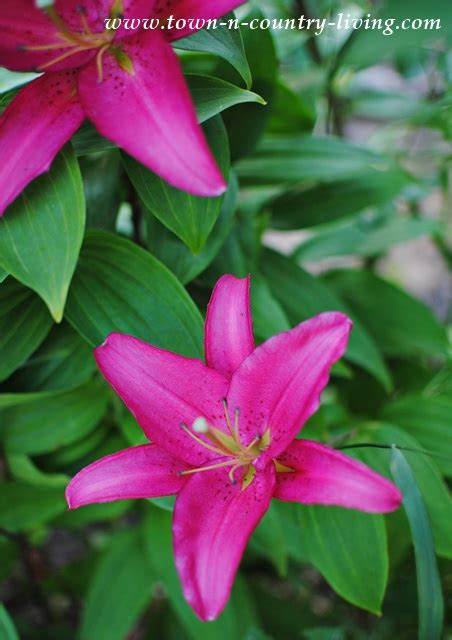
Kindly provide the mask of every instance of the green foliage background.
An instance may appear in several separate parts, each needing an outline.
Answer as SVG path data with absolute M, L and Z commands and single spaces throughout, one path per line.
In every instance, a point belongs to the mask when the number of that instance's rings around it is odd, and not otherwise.
M 243 640 L 402 638 L 440 638 L 444 603 L 444 637 L 451 638 L 452 560 L 452 366 L 450 349 L 452 234 L 450 211 L 452 110 L 449 2 L 441 0 L 317 1 L 266 0 L 240 9 L 239 16 L 326 17 L 340 12 L 398 18 L 442 18 L 442 32 L 399 31 L 390 37 L 374 31 L 312 33 L 255 31 L 200 33 L 182 42 L 179 52 L 202 124 L 230 186 L 223 199 L 199 199 L 175 190 L 84 125 L 55 161 L 51 171 L 31 184 L 0 221 L 0 592 L 0 638 L 108 640 L 140 639 Z M 319 411 L 302 434 L 348 450 L 402 486 L 407 508 L 384 518 L 336 508 L 274 503 L 250 542 L 230 604 L 216 623 L 201 624 L 184 602 L 174 567 L 170 540 L 171 500 L 158 500 L 105 504 L 66 513 L 63 488 L 78 469 L 106 454 L 144 441 L 140 429 L 95 370 L 91 351 L 110 331 L 123 331 L 184 355 L 202 357 L 203 314 L 214 282 L 223 272 L 253 276 L 252 301 L 256 336 L 260 341 L 321 311 L 341 308 L 354 319 L 355 328 L 345 360 L 337 366 Z M 439 268 L 423 301 L 414 279 L 426 263 L 420 251 L 428 251 Z M 6 105 L 27 76 L 0 71 L 1 105 Z M 403 245 L 408 265 L 393 260 Z

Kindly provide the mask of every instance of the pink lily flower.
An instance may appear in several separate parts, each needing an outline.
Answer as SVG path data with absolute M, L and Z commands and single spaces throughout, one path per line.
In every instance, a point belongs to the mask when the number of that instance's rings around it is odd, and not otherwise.
M 25 87 L 0 117 L 0 156 L 4 159 L 0 179 L 0 216 L 31 180 L 48 170 L 56 154 L 88 117 L 99 132 L 176 187 L 200 196 L 217 196 L 225 191 L 226 186 L 197 121 L 195 110 L 177 58 L 169 43 L 190 34 L 190 29 L 147 30 L 142 26 L 135 30 L 107 29 L 105 20 L 118 15 L 131 19 L 158 18 L 162 21 L 172 14 L 175 20 L 195 18 L 214 19 L 242 4 L 243 0 L 105 0 L 58 0 L 46 11 L 36 8 L 34 0 L 3 0 L 0 13 L 0 65 L 16 71 L 38 71 L 44 74 Z
M 330 368 L 344 354 L 352 324 L 342 313 L 324 313 L 301 324 L 292 330 L 275 336 L 255 349 L 249 300 L 249 280 L 225 275 L 217 283 L 208 308 L 205 330 L 205 363 L 159 349 L 127 335 L 112 333 L 103 345 L 94 350 L 99 369 L 133 414 L 152 443 L 127 449 L 106 457 L 81 470 L 67 486 L 66 497 L 70 509 L 93 503 L 124 499 L 177 495 L 173 520 L 174 551 L 176 563 L 186 599 L 202 620 L 214 620 L 227 603 L 235 574 L 249 537 L 267 510 L 272 498 L 308 504 L 336 505 L 373 513 L 389 512 L 399 507 L 402 495 L 393 484 L 363 464 L 315 441 L 295 439 L 301 427 L 319 407 L 320 396 L 328 381 Z

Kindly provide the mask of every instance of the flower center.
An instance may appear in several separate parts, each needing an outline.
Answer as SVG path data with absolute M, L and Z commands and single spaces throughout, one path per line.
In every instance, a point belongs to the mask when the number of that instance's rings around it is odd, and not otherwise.
M 228 434 L 209 424 L 205 418 L 197 418 L 193 424 L 191 429 L 184 423 L 179 426 L 193 439 L 204 448 L 228 459 L 221 462 L 193 469 L 182 471 L 180 475 L 188 475 L 220 468 L 230 468 L 229 475 L 231 482 L 235 483 L 234 475 L 241 468 L 245 469 L 245 473 L 242 479 L 242 490 L 246 489 L 253 481 L 256 471 L 253 462 L 270 445 L 270 429 L 267 429 L 263 435 L 257 435 L 247 446 L 241 442 L 239 430 L 239 421 L 240 413 L 239 409 L 235 409 L 233 424 L 230 417 L 227 401 L 223 400 L 224 413 Z M 198 434 L 204 435 L 208 440 L 203 440 Z
M 72 31 L 59 16 L 54 7 L 50 7 L 47 11 L 49 17 L 58 29 L 57 37 L 60 41 L 47 44 L 22 47 L 27 51 L 55 51 L 59 53 L 52 59 L 39 67 L 38 71 L 43 71 L 75 55 L 94 49 L 98 49 L 96 61 L 99 82 L 103 81 L 103 72 L 102 63 L 105 52 L 110 49 L 121 67 L 132 74 L 133 70 L 131 59 L 122 51 L 119 45 L 113 46 L 115 31 L 106 29 L 102 32 L 94 33 L 89 25 L 85 9 L 81 6 L 78 11 L 81 25 L 81 31 Z

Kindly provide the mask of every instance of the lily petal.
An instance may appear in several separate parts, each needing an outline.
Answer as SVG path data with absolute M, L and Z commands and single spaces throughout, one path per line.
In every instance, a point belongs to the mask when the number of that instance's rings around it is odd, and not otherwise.
M 200 22 L 196 26 L 196 21 L 206 21 L 218 18 L 233 10 L 244 3 L 245 0 L 157 0 L 154 14 L 162 19 L 172 15 L 176 21 L 181 20 L 194 21 L 180 29 L 172 28 L 167 31 L 169 37 L 171 41 L 183 38 L 206 26 Z
M 362 463 L 317 442 L 306 440 L 296 440 L 278 458 L 278 462 L 296 471 L 289 473 L 278 473 L 274 495 L 277 499 L 303 503 L 341 506 L 371 513 L 386 513 L 397 509 L 401 504 L 402 496 L 398 488 L 392 483 Z
M 57 153 L 83 122 L 84 114 L 77 99 L 73 72 L 62 72 L 42 76 L 28 85 L 19 93 L 0 118 L 0 156 L 5 160 L 0 179 L 0 216 L 5 209 L 34 178 L 48 170 Z
M 196 467 L 219 455 L 199 444 L 180 427 L 181 423 L 186 423 L 190 428 L 197 418 L 202 417 L 211 422 L 217 422 L 223 413 L 222 400 L 226 395 L 228 383 L 224 377 L 207 367 L 199 360 L 191 359 L 157 348 L 130 336 L 114 333 L 109 336 L 104 344 L 95 350 L 95 356 L 99 369 L 130 410 L 144 431 L 147 437 L 180 459 Z
M 249 486 L 242 491 L 241 483 L 231 484 L 227 473 L 220 470 L 196 474 L 189 480 L 176 499 L 173 523 L 174 548 L 176 564 L 183 587 L 185 597 L 202 620 L 213 620 L 220 614 L 228 600 L 234 578 L 249 537 L 268 508 L 275 483 L 273 465 L 268 465 L 267 469 L 257 474 Z
M 34 0 L 3 0 L 1 5 L 0 18 L 0 65 L 16 71 L 34 71 L 39 69 L 45 64 L 65 53 L 66 49 L 52 49 L 43 51 L 29 50 L 29 47 L 59 44 L 67 44 L 59 37 L 57 28 L 43 10 L 37 8 Z M 86 52 L 71 57 L 62 62 L 58 66 L 52 67 L 52 71 L 75 67 L 86 62 L 94 53 Z
M 145 31 L 139 35 L 124 39 L 120 56 L 121 65 L 111 53 L 105 54 L 103 66 L 103 81 L 99 83 L 99 73 L 96 65 L 92 62 L 81 71 L 79 82 L 80 99 L 87 115 L 93 122 L 101 134 L 113 141 L 143 164 L 158 174 L 174 186 L 199 196 L 218 196 L 226 190 L 226 184 L 218 169 L 201 129 L 197 123 L 195 110 L 176 55 L 161 33 L 154 31 Z
M 262 435 L 270 428 L 271 441 L 269 447 L 260 457 L 260 463 L 264 464 L 284 451 L 307 420 L 319 407 L 321 394 L 328 382 L 330 368 L 344 353 L 352 323 L 343 313 L 331 312 L 321 314 L 302 323 L 292 330 L 272 337 L 260 346 L 247 358 L 233 375 L 228 396 L 228 404 L 231 411 L 240 410 L 240 432 L 246 445 L 258 435 Z
M 80 471 L 69 483 L 66 490 L 66 499 L 70 510 L 89 504 L 109 502 L 117 500 L 166 496 L 178 493 L 186 482 L 186 478 L 180 476 L 179 471 L 185 467 L 183 463 L 160 447 L 154 444 L 148 444 L 123 450 L 98 460 Z
M 229 378 L 247 356 L 254 351 L 254 343 L 250 303 L 250 278 L 239 279 L 231 275 L 225 275 L 220 278 L 215 287 L 208 306 L 205 327 L 205 355 L 207 365 Z

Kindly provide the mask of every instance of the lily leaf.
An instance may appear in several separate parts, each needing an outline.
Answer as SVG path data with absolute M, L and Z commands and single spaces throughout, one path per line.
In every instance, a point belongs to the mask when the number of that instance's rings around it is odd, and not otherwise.
M 92 375 L 96 367 L 92 354 L 92 348 L 66 323 L 54 326 L 45 340 L 24 365 L 19 368 L 8 381 L 8 390 L 12 392 L 25 389 L 29 392 L 36 391 L 56 391 L 72 389 L 86 382 Z M 43 304 L 42 306 L 46 314 L 51 319 Z
M 83 238 L 85 223 L 85 205 L 82 180 L 77 160 L 71 146 L 67 145 L 58 156 L 49 172 L 35 180 L 9 208 L 7 214 L 0 222 L 0 265 L 18 280 L 38 293 L 46 303 L 55 321 L 60 322 L 62 318 L 68 290 L 78 257 Z
M 311 316 L 324 311 L 335 310 L 340 310 L 348 314 L 354 322 L 354 326 L 346 355 L 348 360 L 360 366 L 376 377 L 386 388 L 390 388 L 391 384 L 390 374 L 375 343 L 363 324 L 350 312 L 350 308 L 322 282 L 305 271 L 289 259 L 270 251 L 266 251 L 265 258 L 261 263 L 261 269 L 275 298 L 279 301 L 292 324 L 300 322 Z
M 149 253 L 131 242 L 112 234 L 99 231 L 88 231 L 70 291 L 66 311 L 66 318 L 80 334 L 94 346 L 101 344 L 110 332 L 117 331 L 129 334 L 158 346 L 192 357 L 200 357 L 202 353 L 203 320 L 198 310 L 186 291 L 172 273 L 160 262 Z
M 19 636 L 12 620 L 8 613 L 3 604 L 0 604 L 0 637 L 4 640 L 19 640 Z
M 41 471 L 28 456 L 19 454 L 6 454 L 6 457 L 9 470 L 13 478 L 31 485 L 35 485 L 41 487 L 59 487 L 64 489 L 70 480 L 70 477 L 64 474 L 49 474 Z
M 72 443 L 89 434 L 99 422 L 105 411 L 109 395 L 108 388 L 96 380 L 69 392 L 58 393 L 48 398 L 47 394 L 31 403 L 3 410 L 1 416 L 6 426 L 4 438 L 6 450 L 11 453 L 26 454 L 40 454 L 50 452 Z
M 64 498 L 64 492 L 62 488 L 44 487 L 39 487 L 17 482 L 0 482 L 0 526 L 9 531 L 16 532 L 30 530 L 52 519 L 66 510 L 66 504 Z
M 385 406 L 382 415 L 382 419 L 388 422 L 401 427 L 419 442 L 421 447 L 436 454 L 435 463 L 443 474 L 452 478 L 452 465 L 445 452 L 452 452 L 452 431 L 451 427 L 452 405 L 452 398 L 447 396 L 429 397 L 418 394 L 411 394 L 397 398 L 391 403 Z
M 247 88 L 251 88 L 252 80 L 251 71 L 248 62 L 240 29 L 229 28 L 229 22 L 235 20 L 235 15 L 232 13 L 223 16 L 216 29 L 203 29 L 193 34 L 186 38 L 178 40 L 175 45 L 178 49 L 208 53 L 221 57 L 233 66 L 243 79 Z
M 402 452 L 393 447 L 391 461 L 391 472 L 396 482 L 403 493 L 405 511 L 409 521 L 415 552 L 418 589 L 419 633 L 419 639 L 440 640 L 442 633 L 444 611 L 444 602 L 436 559 L 432 532 L 425 506 L 411 468 Z
M 170 186 L 162 179 L 129 156 L 123 155 L 125 166 L 132 183 L 146 206 L 161 222 L 178 236 L 190 249 L 193 254 L 197 255 L 202 251 L 220 213 L 224 197 L 209 198 L 194 196 Z M 229 172 L 229 153 L 228 140 L 225 128 L 220 117 L 216 117 L 204 125 L 206 135 L 222 173 L 227 179 Z
M 259 95 L 253 92 L 243 89 L 221 79 L 209 76 L 193 74 L 188 74 L 186 79 L 197 109 L 198 121 L 202 123 L 232 106 L 244 103 L 257 103 L 262 105 L 266 105 L 266 101 Z
M 229 233 L 233 227 L 238 189 L 237 180 L 233 171 L 231 171 L 228 189 L 223 201 L 218 218 L 202 251 L 196 255 L 174 234 L 146 209 L 147 244 L 152 253 L 167 266 L 183 284 L 189 283 L 208 267 L 220 251 Z
M 0 380 L 4 380 L 21 365 L 27 360 L 44 339 L 50 330 L 52 324 L 52 320 L 43 302 L 33 292 L 9 277 L 0 287 L 0 350 L 2 355 L 0 361 Z
M 301 543 L 307 556 L 337 593 L 353 604 L 376 614 L 380 613 L 388 576 L 388 558 L 386 534 L 383 516 L 379 515 L 367 514 L 352 510 L 314 505 L 310 506 L 304 505 L 297 509 L 300 527 Z
M 150 565 L 147 561 L 144 546 L 137 531 L 131 530 L 116 535 L 109 545 L 98 566 L 89 588 L 81 625 L 80 640 L 122 640 L 126 637 L 141 613 L 152 598 L 153 578 Z
M 364 441 L 386 446 L 393 444 L 410 449 L 404 455 L 408 460 L 417 484 L 424 500 L 433 531 L 436 553 L 440 556 L 450 559 L 452 558 L 452 540 L 450 534 L 450 523 L 452 519 L 452 501 L 449 490 L 443 480 L 436 464 L 435 456 L 427 453 L 422 453 L 422 445 L 406 431 L 388 423 L 377 422 L 368 424 L 359 432 Z M 388 451 L 380 449 L 369 449 L 361 448 L 359 455 L 362 460 L 384 475 L 390 476 L 389 470 Z
M 390 356 L 422 355 L 446 355 L 448 350 L 448 337 L 445 329 L 429 308 L 421 302 L 368 270 L 346 269 L 328 273 L 324 280 L 347 303 L 369 332 L 384 353 Z

